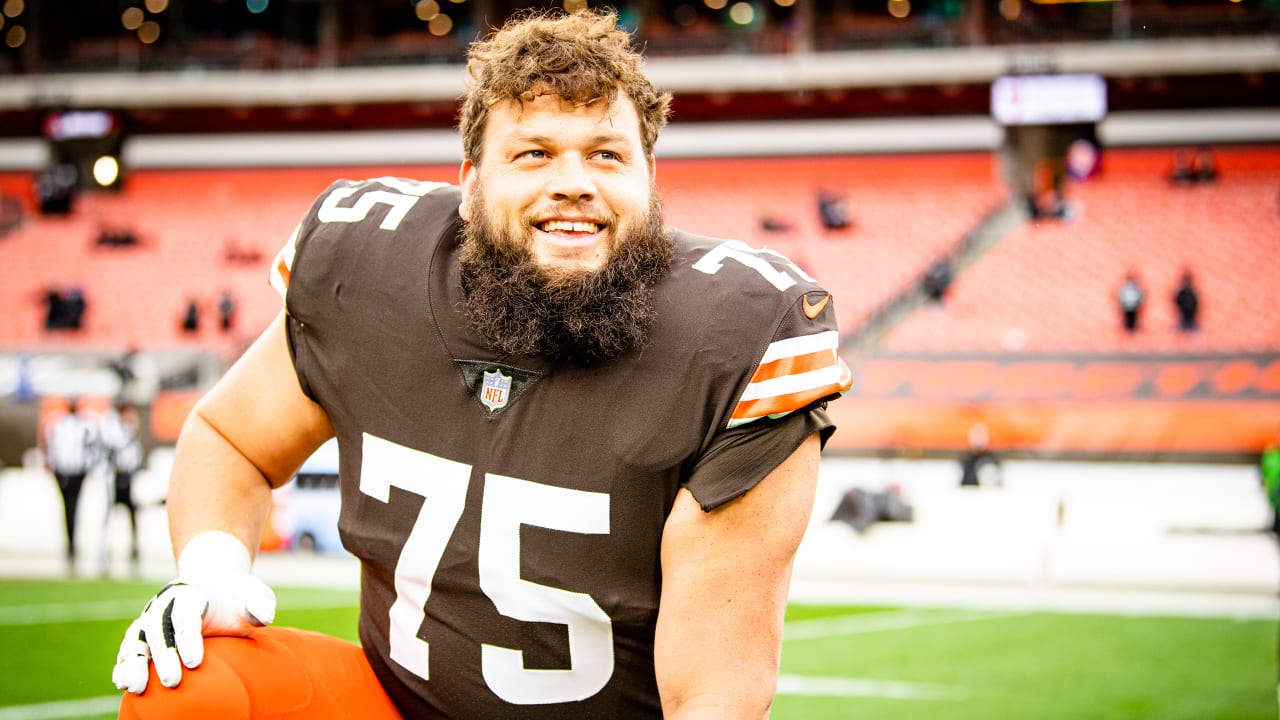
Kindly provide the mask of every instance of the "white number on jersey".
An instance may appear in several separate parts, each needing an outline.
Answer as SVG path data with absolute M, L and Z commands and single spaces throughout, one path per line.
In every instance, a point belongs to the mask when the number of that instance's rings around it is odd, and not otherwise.
M 609 617 L 589 595 L 531 582 L 520 577 L 520 526 L 528 525 L 584 534 L 609 534 L 609 495 L 546 485 L 500 475 L 486 474 L 479 548 L 479 585 L 501 614 L 523 622 L 546 622 L 566 625 L 569 640 L 570 668 L 566 670 L 527 669 L 521 651 L 482 643 L 482 675 L 493 693 L 513 704 L 546 704 L 582 700 L 600 691 L 612 676 L 614 665 L 612 625 Z M 396 599 L 390 610 L 391 659 L 423 679 L 430 680 L 429 645 L 418 636 L 436 570 L 464 510 L 472 467 L 364 434 L 360 491 L 385 503 L 393 486 L 424 497 L 422 508 L 403 547 L 395 569 Z
M 385 204 L 391 206 L 379 227 L 385 230 L 395 230 L 408 212 L 421 197 L 439 187 L 443 187 L 445 183 L 421 182 L 389 177 L 376 179 L 376 182 L 394 190 L 370 190 L 363 186 L 351 186 L 335 189 L 325 198 L 317 212 L 317 219 L 326 223 L 353 223 L 363 221 L 376 204 Z M 361 190 L 365 190 L 352 206 L 343 206 L 339 204 Z
M 726 240 L 711 250 L 692 266 L 695 270 L 712 275 L 722 269 L 724 260 L 734 260 L 755 271 L 780 291 L 784 291 L 795 284 L 796 280 L 785 272 L 774 267 L 767 258 L 772 258 L 783 263 L 795 275 L 810 282 L 814 280 L 782 254 L 766 249 L 756 249 L 739 240 Z

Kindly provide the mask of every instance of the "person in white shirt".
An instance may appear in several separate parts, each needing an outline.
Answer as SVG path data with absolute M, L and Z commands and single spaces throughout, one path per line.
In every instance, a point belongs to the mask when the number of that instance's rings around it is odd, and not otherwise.
M 131 532 L 131 558 L 135 563 L 139 558 L 139 552 L 137 528 L 137 508 L 132 496 L 132 486 L 134 475 L 143 466 L 143 450 L 140 434 L 140 422 L 137 409 L 124 403 L 118 403 L 115 408 L 107 412 L 102 418 L 100 429 L 102 443 L 114 477 L 111 507 L 122 505 L 128 510 Z
M 53 423 L 49 428 L 45 442 L 45 461 L 48 468 L 54 475 L 63 499 L 67 543 L 66 558 L 73 563 L 76 555 L 74 543 L 76 512 L 81 491 L 86 476 L 101 459 L 100 436 L 96 425 L 81 413 L 79 402 L 74 398 L 69 401 L 67 413 Z

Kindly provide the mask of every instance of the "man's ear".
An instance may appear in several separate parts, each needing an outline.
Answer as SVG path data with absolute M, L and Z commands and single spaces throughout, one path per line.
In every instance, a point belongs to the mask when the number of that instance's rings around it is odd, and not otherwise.
M 471 205 L 477 180 L 478 168 L 469 160 L 464 160 L 460 166 L 459 175 L 459 184 L 461 191 L 461 201 L 459 209 L 459 215 L 465 221 L 471 222 L 472 218 Z

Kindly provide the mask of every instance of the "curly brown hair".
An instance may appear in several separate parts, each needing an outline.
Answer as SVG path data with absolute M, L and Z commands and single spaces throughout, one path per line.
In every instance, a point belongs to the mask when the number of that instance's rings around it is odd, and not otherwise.
M 504 101 L 526 102 L 541 94 L 554 94 L 575 105 L 588 105 L 602 101 L 611 104 L 621 92 L 633 102 L 639 115 L 644 152 L 651 157 L 660 130 L 667 124 L 671 94 L 658 92 L 642 71 L 642 56 L 632 45 L 629 35 L 618 27 L 614 11 L 589 9 L 567 14 L 557 10 L 530 10 L 517 13 L 487 39 L 474 42 L 468 50 L 468 72 L 471 79 L 461 106 L 459 124 L 465 158 L 479 164 L 483 134 L 491 107 Z

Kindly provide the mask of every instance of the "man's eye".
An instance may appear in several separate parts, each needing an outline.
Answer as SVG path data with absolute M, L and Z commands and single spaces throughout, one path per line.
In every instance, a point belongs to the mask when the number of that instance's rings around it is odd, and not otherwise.
M 618 154 L 611 151 L 600 151 L 597 153 L 597 157 L 604 160 L 615 161 L 621 160 Z
M 547 155 L 546 151 L 540 150 L 529 150 L 520 154 L 520 157 L 532 159 L 545 159 Z

